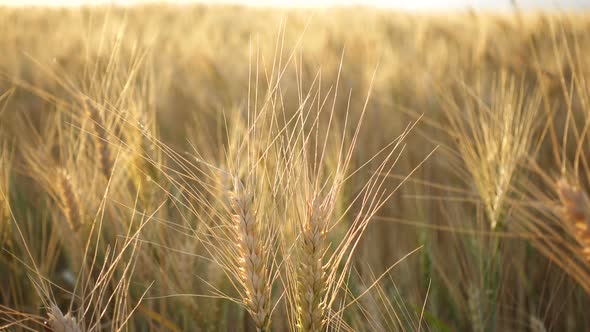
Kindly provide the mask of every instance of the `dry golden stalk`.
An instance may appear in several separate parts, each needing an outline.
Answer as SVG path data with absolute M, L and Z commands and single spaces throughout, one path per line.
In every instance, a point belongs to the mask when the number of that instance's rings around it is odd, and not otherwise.
M 161 160 L 157 154 L 157 150 L 154 144 L 154 136 L 151 130 L 147 124 L 146 116 L 145 113 L 142 113 L 141 118 L 138 122 L 139 122 L 140 135 L 140 149 L 145 155 L 140 157 L 140 160 L 138 164 L 140 164 L 142 169 L 148 172 L 148 176 L 154 180 L 157 180 L 158 176 L 158 167 L 153 163 L 157 163 Z
M 84 98 L 84 106 L 87 114 L 92 123 L 92 127 L 95 135 L 95 142 L 96 150 L 102 172 L 107 179 L 109 179 L 112 173 L 113 164 L 109 150 L 107 133 L 105 129 L 105 124 L 99 111 L 89 98 Z
M 298 326 L 301 331 L 312 332 L 323 331 L 326 322 L 325 315 L 325 306 L 324 295 L 327 287 L 326 285 L 324 265 L 323 261 L 326 230 L 326 224 L 324 208 L 320 205 L 319 200 L 315 199 L 308 209 L 307 219 L 303 226 L 301 254 L 298 269 L 298 318 Z
M 582 253 L 587 260 L 590 260 L 590 231 L 589 227 L 590 221 L 590 200 L 585 192 L 577 186 L 571 185 L 565 180 L 561 179 L 557 184 L 558 191 L 562 206 L 562 210 L 565 220 L 570 223 L 573 227 L 576 238 L 582 249 Z
M 61 202 L 61 209 L 69 225 L 74 232 L 81 226 L 82 216 L 78 196 L 71 181 L 70 175 L 64 168 L 58 170 L 58 191 Z
M 0 242 L 3 242 L 8 234 L 9 221 L 8 208 L 8 201 L 5 197 L 6 193 L 0 191 Z
M 247 306 L 248 310 L 256 325 L 258 331 L 267 331 L 270 325 L 270 286 L 267 267 L 263 252 L 264 248 L 257 228 L 256 219 L 256 212 L 253 207 L 253 198 L 251 193 L 247 191 L 239 180 L 236 180 L 231 205 L 234 213 L 232 218 L 234 223 L 238 242 L 239 262 L 239 273 L 245 292 L 244 300 Z
M 0 163 L 3 165 L 0 168 L 0 242 L 4 242 L 9 233 L 10 223 L 10 215 L 9 192 L 9 181 L 11 160 L 9 159 L 8 150 L 6 145 L 0 145 Z
M 9 214 L 8 203 L 2 196 L 0 196 L 0 243 L 5 243 L 8 239 L 10 234 L 10 230 L 11 222 Z M 0 195 L 4 194 L 0 192 Z
M 10 224 L 10 220 L 8 196 L 9 195 L 8 190 L 8 185 L 4 186 L 5 182 L 4 184 L 1 173 L 0 176 L 0 242 L 4 241 L 6 236 L 8 236 Z
M 69 312 L 64 315 L 56 305 L 52 305 L 48 314 L 49 319 L 45 324 L 54 332 L 82 332 L 75 318 Z
M 9 192 L 0 191 L 0 220 L 8 219 L 9 215 L 9 211 L 8 207 L 9 205 L 7 197 L 8 193 Z

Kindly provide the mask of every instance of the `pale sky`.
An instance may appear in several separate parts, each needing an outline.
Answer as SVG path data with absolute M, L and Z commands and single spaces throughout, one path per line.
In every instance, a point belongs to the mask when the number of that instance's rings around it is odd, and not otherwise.
M 178 4 L 179 3 L 222 3 L 243 4 L 257 6 L 298 7 L 324 7 L 338 5 L 356 5 L 361 4 L 374 7 L 413 10 L 459 9 L 471 8 L 478 9 L 504 10 L 511 8 L 510 0 L 174 0 L 77 0 L 0 0 L 0 5 L 39 5 L 64 6 L 112 4 L 123 5 L 130 5 L 153 2 Z M 590 0 L 519 0 L 517 2 L 520 8 L 531 9 L 590 9 Z

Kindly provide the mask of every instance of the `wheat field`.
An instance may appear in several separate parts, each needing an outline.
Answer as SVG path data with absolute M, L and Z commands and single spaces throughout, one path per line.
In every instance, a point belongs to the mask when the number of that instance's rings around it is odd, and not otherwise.
M 522 12 L 401 13 L 361 8 L 304 10 L 206 6 L 149 5 L 140 7 L 44 8 L 0 8 L 0 331 L 511 331 L 584 331 L 590 329 L 590 197 L 590 58 L 590 16 L 582 12 Z

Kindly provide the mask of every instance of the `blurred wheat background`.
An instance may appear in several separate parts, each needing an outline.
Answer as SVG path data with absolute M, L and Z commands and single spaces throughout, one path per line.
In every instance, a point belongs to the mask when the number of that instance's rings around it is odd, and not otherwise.
M 501 331 L 586 331 L 590 326 L 588 312 L 590 285 L 590 147 L 590 75 L 588 64 L 590 20 L 587 13 L 502 13 L 406 14 L 362 8 L 347 9 L 289 10 L 234 7 L 153 5 L 133 8 L 98 7 L 78 9 L 0 8 L 0 330 L 15 331 Z

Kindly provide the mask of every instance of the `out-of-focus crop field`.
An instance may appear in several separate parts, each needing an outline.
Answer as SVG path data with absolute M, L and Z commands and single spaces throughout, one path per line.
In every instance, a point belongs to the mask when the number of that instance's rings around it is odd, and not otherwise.
M 590 326 L 588 312 L 590 285 L 590 66 L 590 17 L 584 13 L 504 13 L 407 14 L 358 8 L 311 10 L 249 9 L 238 7 L 156 5 L 130 8 L 0 9 L 0 330 L 111 331 L 586 331 Z

